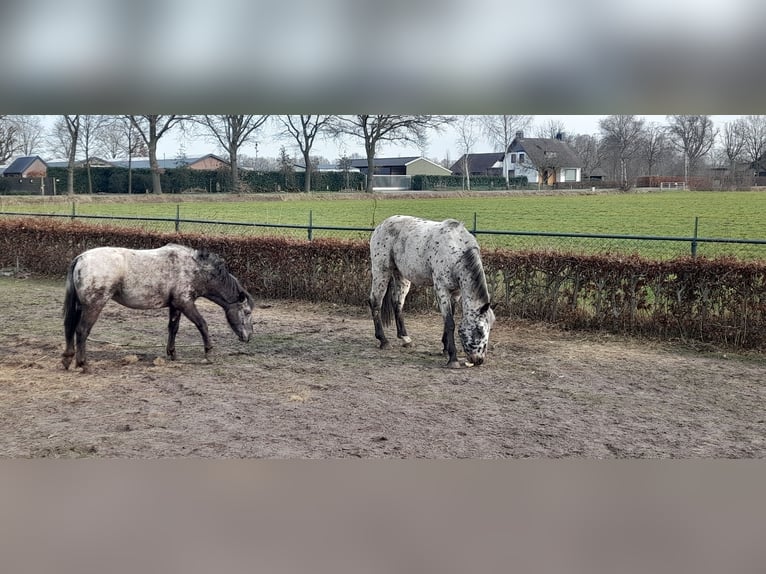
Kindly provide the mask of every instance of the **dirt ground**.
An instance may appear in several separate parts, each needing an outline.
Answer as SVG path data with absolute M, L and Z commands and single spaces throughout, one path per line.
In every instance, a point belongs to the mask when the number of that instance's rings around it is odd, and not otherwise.
M 0 288 L 0 457 L 96 457 L 161 458 L 170 457 L 347 458 L 500 458 L 547 457 L 612 458 L 745 458 L 766 456 L 766 357 L 763 353 L 739 354 L 590 333 L 572 332 L 500 318 L 491 333 L 488 361 L 479 367 L 448 370 L 440 351 L 441 319 L 437 312 L 406 315 L 414 347 L 379 350 L 367 309 L 281 300 L 257 302 L 254 338 L 243 344 L 228 329 L 221 309 L 204 299 L 197 302 L 210 327 L 215 350 L 206 362 L 197 330 L 182 318 L 176 363 L 164 359 L 165 311 L 135 311 L 110 302 L 92 331 L 88 356 L 93 372 L 65 371 L 61 365 L 63 281 L 2 276 Z

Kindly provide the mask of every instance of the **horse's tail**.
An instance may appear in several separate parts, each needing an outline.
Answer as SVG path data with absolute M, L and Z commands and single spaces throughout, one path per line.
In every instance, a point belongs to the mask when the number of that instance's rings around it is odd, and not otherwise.
M 76 328 L 80 320 L 82 313 L 82 306 L 74 285 L 74 268 L 79 258 L 75 258 L 69 267 L 67 272 L 63 311 L 64 319 L 64 326 L 66 342 L 69 343 L 73 340 Z
M 384 325 L 387 326 L 391 325 L 394 317 L 394 293 L 396 286 L 395 277 L 391 274 L 381 305 L 381 318 Z

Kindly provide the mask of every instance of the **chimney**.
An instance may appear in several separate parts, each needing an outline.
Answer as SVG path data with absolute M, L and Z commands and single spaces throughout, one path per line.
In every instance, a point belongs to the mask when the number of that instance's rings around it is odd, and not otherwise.
M 524 136 L 523 131 L 517 131 L 515 135 L 516 138 L 518 139 L 522 139 Z
M 562 139 L 563 141 L 563 133 L 561 132 L 557 132 L 555 138 L 556 139 L 561 141 Z

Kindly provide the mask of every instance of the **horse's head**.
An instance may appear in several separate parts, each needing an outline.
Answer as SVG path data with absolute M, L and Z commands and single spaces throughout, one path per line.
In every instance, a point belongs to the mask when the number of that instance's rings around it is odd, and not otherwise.
M 225 307 L 225 312 L 227 320 L 231 328 L 241 341 L 248 342 L 253 332 L 252 317 L 254 302 L 251 295 L 244 290 L 240 290 L 238 298 L 234 303 L 227 304 Z
M 461 341 L 469 362 L 478 365 L 483 363 L 487 350 L 490 331 L 495 319 L 495 315 L 488 302 L 477 310 L 464 310 L 460 326 L 458 330 Z

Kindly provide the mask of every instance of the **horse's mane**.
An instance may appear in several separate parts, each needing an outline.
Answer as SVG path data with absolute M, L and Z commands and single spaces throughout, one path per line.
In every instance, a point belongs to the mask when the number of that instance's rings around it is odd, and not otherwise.
M 474 246 L 467 248 L 462 254 L 461 259 L 468 276 L 471 289 L 478 297 L 486 302 L 490 301 L 488 290 L 478 247 Z
M 236 278 L 230 273 L 224 260 L 218 254 L 211 252 L 204 247 L 195 251 L 195 260 L 204 268 L 208 270 L 211 276 L 220 282 L 223 291 L 228 292 L 236 296 L 241 292 L 247 293 Z

